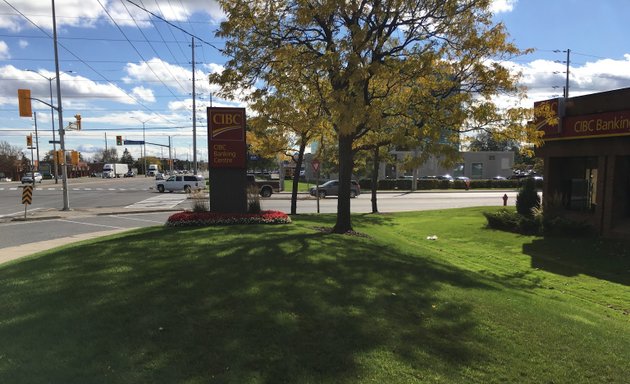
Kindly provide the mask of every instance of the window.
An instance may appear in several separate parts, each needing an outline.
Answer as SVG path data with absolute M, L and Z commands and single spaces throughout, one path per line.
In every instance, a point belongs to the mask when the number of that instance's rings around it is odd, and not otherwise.
M 483 178 L 483 163 L 472 163 L 471 166 L 471 177 L 475 179 L 479 179 Z

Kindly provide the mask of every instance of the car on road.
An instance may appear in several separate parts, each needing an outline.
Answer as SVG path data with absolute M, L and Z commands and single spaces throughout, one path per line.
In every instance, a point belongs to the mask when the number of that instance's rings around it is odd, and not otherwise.
M 331 180 L 327 182 L 316 187 L 311 187 L 309 191 L 310 195 L 315 196 L 319 195 L 320 198 L 324 198 L 327 196 L 338 196 L 339 188 L 339 180 Z M 352 180 L 351 183 L 350 197 L 354 198 L 360 195 L 360 187 L 357 181 Z
M 157 174 L 156 172 L 155 179 L 158 180 L 164 180 L 165 178 L 165 177 L 164 173 L 162 173 L 158 172 Z
M 27 172 L 21 179 L 22 184 L 38 182 L 38 183 L 42 183 L 43 178 L 40 172 Z
M 129 170 L 125 175 L 124 173 L 124 177 L 134 177 L 136 176 L 134 172 L 131 170 Z
M 169 177 L 165 180 L 156 180 L 156 188 L 161 194 L 165 191 L 173 192 L 174 191 L 183 191 L 187 193 L 191 193 L 192 191 L 201 190 L 205 188 L 205 180 L 203 176 L 199 175 L 174 175 Z

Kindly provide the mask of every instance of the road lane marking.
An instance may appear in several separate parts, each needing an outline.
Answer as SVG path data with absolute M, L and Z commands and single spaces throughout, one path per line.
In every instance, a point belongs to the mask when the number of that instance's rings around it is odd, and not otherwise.
M 91 223 L 85 222 L 76 221 L 64 219 L 58 219 L 58 221 L 76 224 L 86 225 L 90 226 L 101 227 L 116 229 L 125 229 L 125 227 L 112 226 L 108 225 Z

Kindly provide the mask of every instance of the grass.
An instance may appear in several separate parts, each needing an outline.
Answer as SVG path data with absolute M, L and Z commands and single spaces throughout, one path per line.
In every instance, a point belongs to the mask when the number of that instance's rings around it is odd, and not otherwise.
M 314 182 L 309 183 L 309 182 L 298 181 L 298 192 L 307 192 L 311 189 L 309 188 L 315 186 Z M 288 179 L 284 179 L 284 191 L 288 192 L 292 192 L 293 180 Z M 320 183 L 320 184 L 324 182 L 324 180 L 323 179 Z
M 483 208 L 354 216 L 355 229 L 370 237 L 329 235 L 317 229 L 333 225 L 333 215 L 301 215 L 293 218 L 293 224 L 273 226 L 237 226 L 194 228 L 150 228 L 64 247 L 0 266 L 0 383 L 481 383 L 625 383 L 630 375 L 630 301 L 630 256 L 627 244 L 583 238 L 577 239 L 530 237 L 484 229 Z M 438 241 L 425 239 L 436 234 Z

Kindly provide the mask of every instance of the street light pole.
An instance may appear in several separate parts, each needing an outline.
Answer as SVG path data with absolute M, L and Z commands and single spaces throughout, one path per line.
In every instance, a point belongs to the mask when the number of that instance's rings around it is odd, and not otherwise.
M 145 136 L 146 138 L 145 131 L 145 123 L 155 118 L 153 117 L 146 120 L 140 120 L 139 118 L 135 117 L 130 117 L 142 123 L 143 139 L 143 150 L 144 174 L 146 178 L 147 176 L 147 172 L 146 151 L 146 143 Z
M 56 143 L 55 128 L 54 115 L 53 96 L 53 92 L 52 81 L 57 77 L 48 77 L 34 70 L 30 69 L 26 69 L 26 71 L 34 73 L 49 81 L 50 102 L 51 118 L 52 135 L 53 147 L 53 173 L 55 181 L 55 184 L 58 184 L 58 168 L 56 152 Z M 67 71 L 63 73 L 73 73 L 73 71 Z

